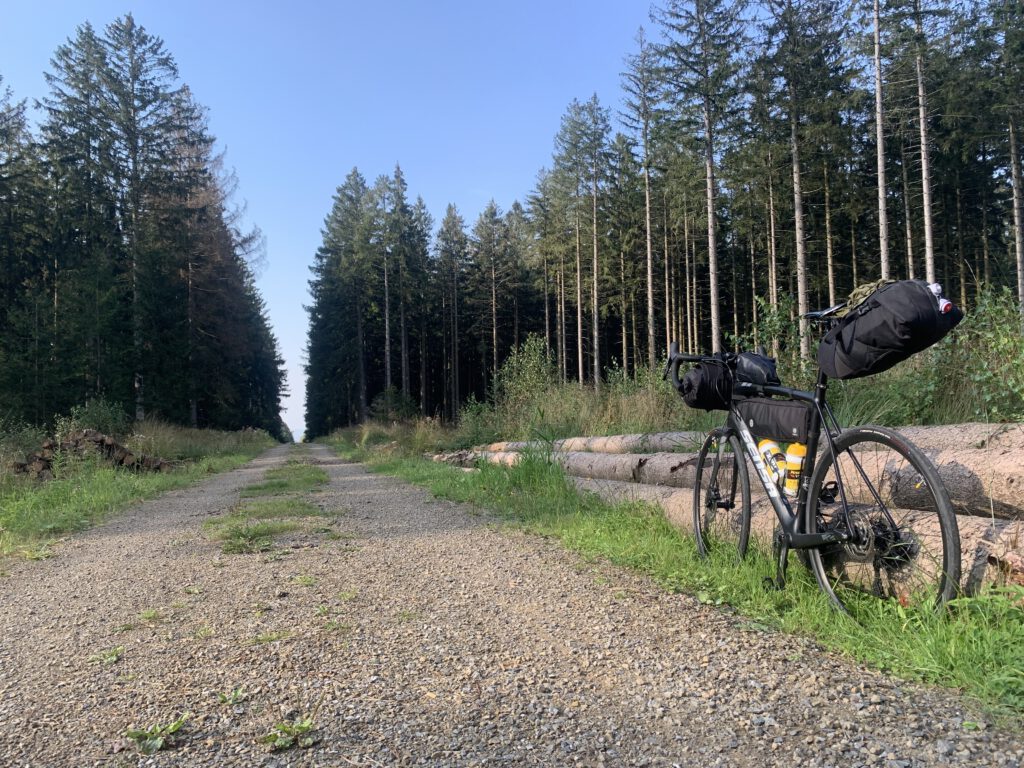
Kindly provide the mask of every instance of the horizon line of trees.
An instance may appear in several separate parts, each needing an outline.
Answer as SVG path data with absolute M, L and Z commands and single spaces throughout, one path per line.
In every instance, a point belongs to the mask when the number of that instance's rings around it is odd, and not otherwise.
M 570 103 L 554 141 L 554 153 L 529 196 L 503 213 L 492 200 L 470 228 L 452 205 L 435 235 L 422 201 L 410 205 L 400 169 L 370 186 L 355 168 L 337 190 L 313 269 L 307 355 L 307 431 L 312 437 L 377 413 L 416 412 L 452 420 L 468 397 L 486 398 L 503 359 L 531 333 L 540 335 L 561 379 L 598 388 L 611 367 L 627 377 L 653 365 L 674 338 L 691 352 L 755 343 L 808 359 L 813 341 L 802 327 L 796 349 L 781 349 L 782 328 L 810 309 L 837 304 L 858 284 L 881 278 L 918 278 L 943 283 L 946 295 L 969 311 L 987 288 L 1012 290 L 1024 316 L 1024 229 L 1019 130 L 1024 107 L 1024 6 L 1011 0 L 962 4 L 953 0 L 762 0 L 668 0 L 652 11 L 656 40 L 641 30 L 623 71 L 623 108 L 616 116 L 595 96 Z
M 151 415 L 194 427 L 263 428 L 282 440 L 289 435 L 279 413 L 286 380 L 282 361 L 250 266 L 262 251 L 260 231 L 243 231 L 240 214 L 231 201 L 236 182 L 215 150 L 204 110 L 181 81 L 172 54 L 128 13 L 98 31 L 86 21 L 54 52 L 46 78 L 50 91 L 37 105 L 42 117 L 36 134 L 29 125 L 26 101 L 16 101 L 0 77 L 0 404 L 0 416 L 41 425 L 93 398 L 117 404 L 138 420 Z

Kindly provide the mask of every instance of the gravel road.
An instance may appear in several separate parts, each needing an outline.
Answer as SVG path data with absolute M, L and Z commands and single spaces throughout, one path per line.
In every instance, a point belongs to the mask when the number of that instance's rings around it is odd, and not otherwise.
M 329 472 L 330 485 L 308 497 L 328 513 L 333 530 L 297 535 L 271 555 L 226 555 L 202 534 L 201 522 L 237 503 L 238 491 L 298 449 L 281 445 L 246 467 L 135 507 L 117 519 L 57 546 L 52 560 L 3 564 L 10 571 L 0 582 L 0 766 L 565 766 L 1019 766 L 1024 764 L 1024 736 L 989 725 L 955 694 L 897 681 L 824 652 L 808 641 L 768 632 L 686 596 L 667 594 L 643 578 L 605 565 L 589 564 L 538 537 L 502 530 L 484 515 L 335 458 L 320 445 L 309 454 Z M 126 729 L 171 723 L 182 713 L 191 714 L 171 747 L 146 758 L 124 736 Z M 272 753 L 258 740 L 280 723 L 298 723 L 310 716 L 317 744 Z

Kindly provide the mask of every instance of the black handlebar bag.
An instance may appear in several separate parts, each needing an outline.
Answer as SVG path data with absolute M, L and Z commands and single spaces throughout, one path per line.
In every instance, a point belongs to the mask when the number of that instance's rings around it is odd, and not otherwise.
M 687 372 L 682 379 L 678 390 L 684 401 L 690 407 L 708 411 L 729 409 L 732 396 L 733 383 L 732 372 L 724 360 L 715 360 L 699 363 Z
M 818 363 L 828 377 L 838 379 L 853 379 L 880 373 L 938 342 L 964 318 L 961 310 L 943 300 L 946 311 L 941 312 L 939 300 L 924 281 L 906 280 L 884 284 L 851 309 L 845 317 L 823 337 L 818 349 Z

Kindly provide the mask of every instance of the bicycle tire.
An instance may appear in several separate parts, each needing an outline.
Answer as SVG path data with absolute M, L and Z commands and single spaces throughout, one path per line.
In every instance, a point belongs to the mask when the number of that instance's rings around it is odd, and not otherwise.
M 958 593 L 961 568 L 960 542 L 957 522 L 947 492 L 933 463 L 915 446 L 893 430 L 875 426 L 863 426 L 844 431 L 835 439 L 835 458 L 828 450 L 821 456 L 811 479 L 804 526 L 809 533 L 832 529 L 859 532 L 859 542 L 807 550 L 808 560 L 820 587 L 839 608 L 847 610 L 847 600 L 857 592 L 895 600 L 905 607 L 932 607 L 943 604 Z M 840 481 L 834 468 L 837 459 L 847 503 L 847 515 L 842 514 L 843 498 L 832 485 Z
M 743 560 L 747 552 L 750 528 L 750 492 L 748 472 L 741 443 L 736 436 L 723 427 L 710 431 L 701 448 L 696 465 L 693 500 L 693 525 L 698 553 L 706 559 L 714 549 L 730 548 L 735 549 L 737 560 Z M 737 490 L 740 494 L 737 506 Z

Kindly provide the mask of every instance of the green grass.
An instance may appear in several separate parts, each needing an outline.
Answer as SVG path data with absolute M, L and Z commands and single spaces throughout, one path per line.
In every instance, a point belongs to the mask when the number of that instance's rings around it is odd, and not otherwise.
M 252 519 L 270 519 L 281 518 L 331 516 L 330 512 L 326 513 L 314 504 L 292 497 L 271 497 L 241 504 L 231 511 L 230 516 L 241 517 Z
M 485 464 L 474 474 L 414 457 L 374 459 L 372 453 L 339 435 L 333 444 L 352 458 L 369 461 L 374 469 L 429 487 L 438 496 L 478 505 L 531 532 L 555 538 L 587 559 L 609 562 L 647 574 L 666 589 L 690 593 L 705 603 L 733 606 L 753 627 L 811 636 L 824 647 L 838 651 L 899 676 L 962 690 L 997 717 L 1022 718 L 1024 707 L 1024 587 L 993 590 L 982 597 L 957 600 L 947 613 L 907 611 L 896 603 L 867 598 L 852 605 L 854 617 L 836 613 L 819 590 L 812 576 L 793 558 L 785 591 L 766 591 L 762 582 L 775 568 L 766 553 L 755 550 L 741 566 L 725 553 L 706 563 L 698 557 L 692 539 L 673 529 L 659 509 L 640 503 L 613 505 L 577 491 L 560 470 L 541 455 L 529 455 L 513 469 Z
M 285 465 L 268 470 L 263 482 L 248 487 L 242 490 L 241 495 L 244 498 L 306 492 L 327 483 L 328 477 L 323 469 L 302 461 L 290 460 Z
M 220 542 L 224 554 L 253 554 L 271 551 L 274 547 L 275 539 L 279 535 L 306 528 L 303 519 L 330 515 L 315 505 L 293 496 L 274 496 L 238 504 L 225 515 L 212 518 L 204 522 L 203 528 L 212 539 Z M 321 527 L 315 531 L 332 530 Z
M 299 529 L 301 525 L 295 521 L 275 520 L 267 520 L 256 522 L 234 519 L 213 528 L 212 538 L 222 543 L 222 551 L 226 554 L 252 554 L 269 551 L 273 548 L 276 536 Z
M 170 473 L 135 473 L 103 466 L 93 461 L 76 462 L 54 480 L 39 484 L 27 481 L 8 481 L 0 484 L 0 557 L 23 551 L 27 553 L 46 551 L 46 543 L 65 535 L 101 523 L 115 513 L 134 503 L 157 496 L 170 490 L 190 485 L 214 473 L 225 471 L 241 466 L 268 446 L 264 443 L 260 448 L 206 458 L 184 466 Z

